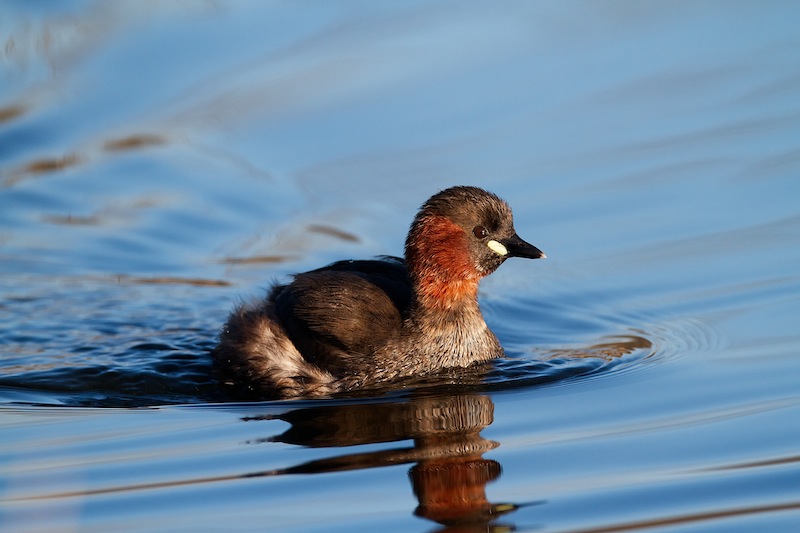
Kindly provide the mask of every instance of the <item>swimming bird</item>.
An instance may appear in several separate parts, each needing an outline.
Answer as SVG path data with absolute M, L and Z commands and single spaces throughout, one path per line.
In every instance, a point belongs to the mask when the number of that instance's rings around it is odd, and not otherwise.
M 495 271 L 508 257 L 544 258 L 546 254 L 516 235 L 510 206 L 494 194 L 477 187 L 455 185 L 432 196 L 421 207 L 411 225 L 405 244 L 405 258 L 387 257 L 370 260 L 346 260 L 294 276 L 291 283 L 275 285 L 264 300 L 237 307 L 223 327 L 212 356 L 225 381 L 267 397 L 280 398 L 319 396 L 377 386 L 405 377 L 429 375 L 447 369 L 462 368 L 503 356 L 503 348 L 482 317 L 477 298 L 479 280 Z

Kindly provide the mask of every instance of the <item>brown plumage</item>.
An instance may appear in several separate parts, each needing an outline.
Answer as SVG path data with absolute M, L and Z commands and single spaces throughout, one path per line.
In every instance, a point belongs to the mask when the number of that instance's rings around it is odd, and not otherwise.
M 502 356 L 503 351 L 497 339 L 486 325 L 477 302 L 479 279 L 494 272 L 507 257 L 541 258 L 545 254 L 516 236 L 510 207 L 496 195 L 475 187 L 458 186 L 442 191 L 424 203 L 411 226 L 405 245 L 405 260 L 387 257 L 381 260 L 341 261 L 294 277 L 290 284 L 274 286 L 265 301 L 240 307 L 232 313 L 222 331 L 212 357 L 226 380 L 268 397 L 315 396 L 372 386 L 403 377 L 429 374 L 448 368 L 463 367 Z

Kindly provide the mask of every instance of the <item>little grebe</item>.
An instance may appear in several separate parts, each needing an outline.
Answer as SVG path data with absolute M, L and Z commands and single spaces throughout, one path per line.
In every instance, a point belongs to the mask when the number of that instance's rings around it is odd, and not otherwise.
M 213 354 L 218 369 L 233 383 L 269 397 L 316 396 L 371 386 L 402 377 L 430 374 L 447 368 L 462 367 L 502 356 L 503 351 L 495 335 L 487 327 L 477 301 L 479 279 L 492 273 L 509 257 L 544 258 L 545 254 L 516 235 L 510 206 L 497 196 L 477 187 L 459 186 L 441 191 L 424 203 L 411 225 L 405 244 L 405 261 L 399 258 L 337 262 L 319 269 L 296 275 L 290 284 L 274 286 L 265 300 L 235 309 L 224 326 Z

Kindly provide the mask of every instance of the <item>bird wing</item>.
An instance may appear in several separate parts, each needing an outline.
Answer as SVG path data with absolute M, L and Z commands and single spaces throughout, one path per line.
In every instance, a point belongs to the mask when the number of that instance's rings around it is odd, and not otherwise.
M 347 373 L 370 362 L 370 356 L 389 339 L 398 337 L 411 300 L 412 293 L 405 266 L 400 259 L 378 261 L 341 261 L 317 270 L 297 275 L 292 283 L 276 288 L 272 295 L 274 310 L 289 337 L 306 359 L 336 374 Z

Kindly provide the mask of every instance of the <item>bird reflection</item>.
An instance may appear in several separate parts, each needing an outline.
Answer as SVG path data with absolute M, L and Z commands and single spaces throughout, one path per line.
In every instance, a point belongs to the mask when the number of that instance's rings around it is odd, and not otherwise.
M 292 424 L 284 433 L 264 440 L 314 447 L 344 447 L 364 444 L 412 440 L 412 446 L 360 453 L 344 454 L 307 462 L 281 470 L 285 474 L 319 473 L 385 466 L 406 463 L 415 463 L 409 472 L 411 484 L 419 503 L 414 513 L 444 526 L 440 532 L 508 531 L 514 527 L 493 522 L 499 517 L 516 509 L 514 504 L 489 502 L 484 487 L 502 474 L 499 462 L 481 457 L 485 452 L 497 447 L 499 443 L 482 438 L 480 432 L 493 422 L 493 403 L 488 396 L 476 394 L 443 396 L 427 395 L 413 397 L 405 401 L 330 405 L 296 409 L 282 414 L 251 418 L 247 420 L 279 419 Z
M 313 403 L 281 413 L 246 418 L 242 420 L 283 420 L 291 425 L 286 431 L 260 442 L 278 442 L 315 448 L 341 448 L 358 445 L 410 441 L 412 445 L 359 453 L 343 453 L 273 471 L 252 473 L 248 476 L 322 473 L 412 463 L 409 475 L 413 491 L 419 502 L 414 514 L 440 524 L 439 533 L 496 532 L 514 530 L 513 526 L 497 520 L 527 504 L 491 503 L 486 496 L 486 485 L 501 476 L 501 464 L 482 457 L 500 444 L 483 438 L 480 433 L 494 421 L 494 405 L 490 397 L 474 390 L 466 391 L 455 386 L 444 393 L 442 384 L 427 388 L 420 388 L 403 400 L 370 399 L 362 401 L 333 399 Z M 618 337 L 580 349 L 550 351 L 549 356 L 536 362 L 517 361 L 522 370 L 521 377 L 512 372 L 514 360 L 504 366 L 502 386 L 534 384 L 593 374 L 624 356 L 635 352 L 650 353 L 653 344 L 644 337 L 631 335 Z M 486 368 L 479 368 L 473 376 L 461 371 L 462 384 L 480 383 L 486 376 Z

